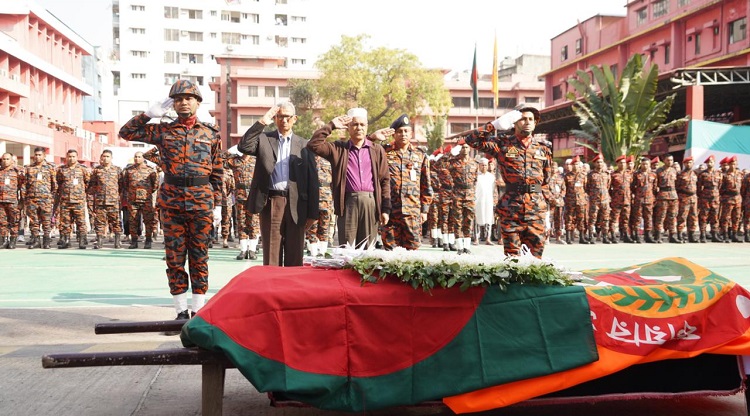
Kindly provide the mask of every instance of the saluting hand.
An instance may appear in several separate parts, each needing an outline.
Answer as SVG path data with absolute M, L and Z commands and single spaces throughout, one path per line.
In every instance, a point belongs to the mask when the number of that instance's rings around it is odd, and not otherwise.
M 371 134 L 371 138 L 375 140 L 381 141 L 385 141 L 389 137 L 394 135 L 395 134 L 395 130 L 391 128 L 385 128 L 377 130 Z
M 261 117 L 260 123 L 267 126 L 268 125 L 272 124 L 275 116 L 278 112 L 280 108 L 278 105 L 274 105 L 273 107 L 268 110 L 262 118 Z
M 352 119 L 352 117 L 346 115 L 342 115 L 335 118 L 331 121 L 336 129 L 346 129 L 350 123 Z

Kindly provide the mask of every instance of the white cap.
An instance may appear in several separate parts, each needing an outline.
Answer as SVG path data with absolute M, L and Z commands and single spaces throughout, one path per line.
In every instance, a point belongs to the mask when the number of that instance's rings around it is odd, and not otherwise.
M 568 164 L 570 164 L 572 163 L 572 159 L 568 158 L 570 159 L 566 159 L 565 162 L 566 166 Z
M 480 163 L 484 165 L 488 165 L 489 161 L 487 158 L 483 157 L 481 158 L 480 159 Z
M 456 145 L 452 147 L 450 153 L 454 156 L 458 156 L 460 153 L 463 146 L 459 145 Z
M 349 116 L 353 118 L 356 117 L 367 119 L 368 113 L 367 115 L 367 110 L 363 108 L 352 108 L 347 111 L 347 116 Z
M 490 123 L 498 130 L 508 130 L 512 128 L 516 122 L 522 118 L 522 113 L 517 110 L 512 110 Z
M 562 174 L 564 172 L 564 168 L 563 167 L 559 167 L 557 168 L 558 172 L 558 173 Z

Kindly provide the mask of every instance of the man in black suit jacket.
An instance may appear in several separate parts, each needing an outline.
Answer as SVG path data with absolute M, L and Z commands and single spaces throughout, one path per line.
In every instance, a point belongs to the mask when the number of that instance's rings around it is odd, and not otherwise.
M 253 213 L 260 213 L 260 220 L 264 265 L 302 266 L 305 230 L 319 217 L 319 182 L 314 154 L 306 148 L 307 140 L 293 133 L 292 128 L 296 120 L 295 109 L 292 103 L 286 102 L 272 108 L 257 122 L 246 131 L 238 146 L 240 152 L 258 157 L 247 200 L 247 210 Z M 264 128 L 274 121 L 278 130 L 263 133 Z

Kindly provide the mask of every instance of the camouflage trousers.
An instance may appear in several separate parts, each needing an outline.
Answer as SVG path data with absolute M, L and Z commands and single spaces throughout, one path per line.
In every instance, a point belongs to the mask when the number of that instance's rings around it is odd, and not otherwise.
M 451 212 L 453 208 L 453 203 L 452 199 L 445 198 L 441 197 L 440 200 L 438 210 L 438 225 L 441 230 L 442 234 L 448 234 L 454 231 L 449 227 L 449 218 L 452 217 Z
M 319 214 L 318 218 L 306 232 L 306 240 L 312 242 L 320 241 L 329 242 L 329 234 L 332 221 L 331 212 L 330 208 L 333 202 L 325 201 L 320 201 Z
M 565 205 L 565 229 L 570 232 L 577 230 L 582 233 L 585 232 L 586 222 L 586 218 L 585 205 Z
M 746 203 L 743 206 L 743 226 L 744 230 L 746 233 L 750 232 L 750 204 Z
M 615 231 L 616 226 L 619 230 L 620 236 L 632 234 L 629 226 L 631 207 L 630 205 L 615 205 L 611 207 L 609 226 L 610 233 L 614 234 L 616 230 Z
M 53 207 L 50 200 L 42 199 L 31 199 L 26 202 L 26 210 L 29 220 L 29 227 L 32 236 L 37 237 L 40 233 L 40 226 L 44 236 L 50 237 L 52 212 Z
M 94 225 L 95 223 L 95 231 L 97 235 L 105 235 L 107 230 L 107 224 L 109 227 L 110 231 L 116 234 L 120 234 L 122 232 L 122 228 L 119 213 L 120 215 L 120 207 L 115 205 L 110 205 L 104 206 L 98 205 L 96 211 Z
M 718 213 L 719 209 L 719 205 L 718 201 L 706 199 L 698 199 L 698 211 L 699 229 L 701 233 L 705 233 L 708 225 L 710 225 L 711 230 L 718 232 L 719 230 L 719 218 Z
M 655 205 L 655 212 L 654 217 L 655 221 L 654 226 L 655 230 L 662 232 L 667 232 L 671 234 L 675 233 L 677 230 L 676 223 L 676 219 L 678 212 L 678 208 L 679 204 L 677 199 L 672 200 L 658 200 Z
M 533 256 L 541 258 L 544 250 L 544 243 L 546 239 L 545 232 L 545 224 L 546 211 L 529 212 L 525 215 L 504 213 L 500 212 L 500 228 L 504 249 L 505 256 L 517 256 L 521 254 L 522 245 L 525 245 L 530 251 Z
M 640 221 L 643 220 L 644 228 L 644 233 L 649 233 L 652 231 L 653 223 L 653 204 L 649 203 L 635 203 L 632 208 L 630 223 L 630 228 L 634 234 L 638 229 Z
M 741 202 L 734 200 L 734 201 L 721 202 L 721 216 L 719 222 L 720 230 L 726 234 L 728 231 L 737 232 L 739 228 L 742 215 L 741 210 L 742 209 Z
M 227 239 L 230 235 L 232 212 L 234 207 L 230 205 L 222 205 L 221 210 L 221 233 L 222 239 Z
M 149 202 L 142 203 L 132 203 L 128 211 L 129 223 L 129 230 L 131 238 L 138 238 L 139 221 L 139 215 L 141 216 L 145 229 L 145 236 L 152 236 L 156 228 L 156 210 L 153 204 Z
M 687 230 L 689 232 L 694 232 L 698 230 L 698 200 L 696 195 L 680 195 L 678 198 L 677 231 L 680 232 Z
M 455 238 L 467 238 L 471 237 L 473 224 L 475 216 L 475 201 L 461 198 L 455 198 L 453 201 L 451 215 L 449 219 L 449 229 L 455 233 Z
M 72 224 L 75 223 L 77 233 L 86 234 L 87 232 L 86 215 L 86 202 L 81 202 L 79 203 L 65 203 L 60 205 L 60 211 L 59 226 L 60 234 L 66 236 L 70 236 L 72 228 Z
M 440 229 L 439 216 L 439 200 L 436 198 L 430 206 L 428 213 L 428 229 Z
M 564 219 L 564 206 L 550 206 L 551 215 L 552 219 L 552 237 L 556 238 L 560 236 L 565 226 Z
M 420 247 L 421 239 L 421 216 L 419 210 L 416 210 L 416 215 L 412 212 L 405 214 L 401 208 L 397 208 L 391 212 L 389 222 L 381 229 L 381 236 L 383 247 L 388 250 L 392 249 L 397 246 L 402 247 L 408 250 L 416 250 Z
M 205 294 L 208 289 L 208 247 L 213 220 L 213 214 L 211 210 L 203 211 L 189 211 L 170 209 L 161 209 L 161 217 L 164 233 L 164 240 L 166 252 L 167 276 L 171 295 L 185 294 L 190 286 L 193 294 Z M 189 267 L 189 276 L 185 269 L 186 259 Z
M 8 236 L 13 237 L 17 237 L 19 228 L 19 209 L 17 203 L 3 202 L 0 205 L 0 237 L 4 237 Z
M 235 205 L 237 212 L 237 225 L 239 229 L 239 239 L 257 239 L 260 235 L 260 226 L 259 217 L 257 214 L 253 214 L 247 211 L 246 205 L 246 201 L 240 201 L 238 200 Z
M 589 207 L 588 216 L 590 221 L 589 224 L 589 228 L 595 226 L 597 231 L 606 232 L 609 230 L 609 226 L 610 216 L 611 211 L 609 202 L 605 202 L 603 203 L 591 203 Z

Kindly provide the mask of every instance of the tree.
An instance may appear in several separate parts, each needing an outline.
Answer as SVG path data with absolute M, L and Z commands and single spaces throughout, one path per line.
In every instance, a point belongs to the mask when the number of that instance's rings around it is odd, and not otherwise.
M 322 76 L 313 82 L 319 103 L 322 108 L 321 114 L 322 120 L 329 120 L 336 116 L 343 114 L 351 107 L 362 107 L 368 110 L 369 131 L 389 126 L 393 120 L 404 113 L 415 119 L 423 115 L 426 109 L 430 109 L 432 114 L 441 115 L 446 114 L 451 105 L 451 97 L 444 84 L 442 71 L 436 70 L 424 69 L 416 56 L 401 49 L 369 48 L 366 43 L 368 36 L 360 35 L 356 37 L 342 36 L 341 42 L 322 55 L 315 65 Z
M 315 130 L 320 127 L 319 123 L 316 123 L 314 111 L 318 100 L 318 96 L 315 84 L 312 80 L 306 79 L 289 79 L 290 95 L 290 101 L 294 104 L 298 118 L 294 126 L 295 133 L 303 137 L 310 138 Z
M 425 123 L 427 144 L 429 151 L 431 152 L 443 146 L 445 134 L 444 128 L 447 118 L 448 117 L 444 115 L 434 117 L 430 117 L 428 122 Z
M 567 80 L 577 94 L 568 93 L 568 99 L 573 101 L 573 110 L 579 119 L 581 130 L 571 130 L 571 134 L 583 139 L 579 144 L 602 154 L 606 162 L 612 164 L 619 155 L 639 155 L 648 151 L 654 138 L 666 130 L 683 126 L 687 121 L 686 117 L 665 123 L 675 99 L 676 94 L 670 95 L 660 102 L 655 100 L 658 78 L 658 66 L 654 64 L 645 72 L 641 54 L 634 54 L 628 62 L 617 80 L 609 67 L 591 66 L 590 69 L 599 88 L 596 90 L 588 73 L 581 70 L 577 71 L 577 77 Z

